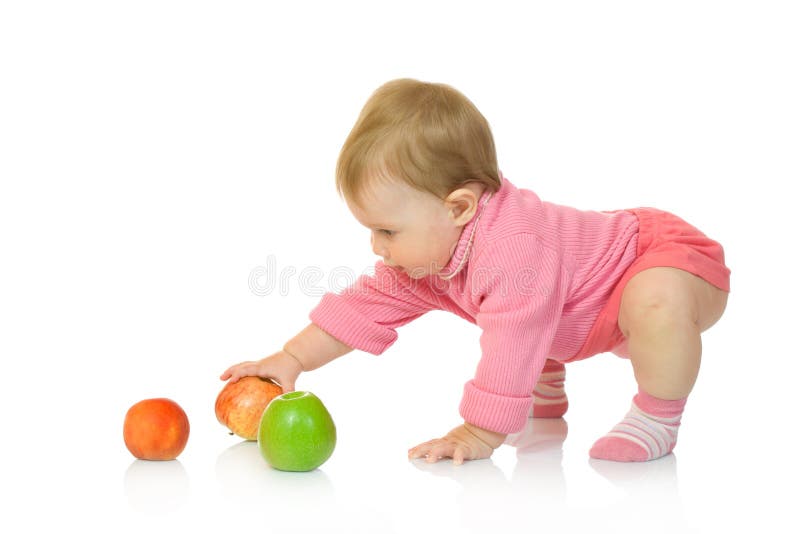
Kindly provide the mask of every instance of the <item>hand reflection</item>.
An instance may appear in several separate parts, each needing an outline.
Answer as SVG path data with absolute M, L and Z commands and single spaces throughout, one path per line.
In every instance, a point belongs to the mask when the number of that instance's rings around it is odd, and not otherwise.
M 521 433 L 508 436 L 505 443 L 517 448 L 517 462 L 512 474 L 511 483 L 515 491 L 537 499 L 537 501 L 552 504 L 564 503 L 566 496 L 566 482 L 562 466 L 563 454 L 563 445 L 568 433 L 568 423 L 562 418 L 555 419 L 530 419 Z
M 538 525 L 543 525 L 543 518 L 552 515 L 553 505 L 563 504 L 566 496 L 566 486 L 562 467 L 563 445 L 568 429 L 566 421 L 562 419 L 529 419 L 522 432 L 507 437 L 505 444 L 515 448 L 517 460 L 509 479 L 492 459 L 469 461 L 458 467 L 447 461 L 429 464 L 419 459 L 411 463 L 418 469 L 433 475 L 451 478 L 460 485 L 462 490 L 458 498 L 463 526 L 472 531 L 484 533 L 509 529 L 518 530 L 520 525 L 534 524 L 534 516 Z

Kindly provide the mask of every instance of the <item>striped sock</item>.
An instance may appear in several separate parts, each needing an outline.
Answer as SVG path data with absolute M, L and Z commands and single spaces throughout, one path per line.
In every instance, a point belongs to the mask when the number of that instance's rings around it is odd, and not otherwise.
M 589 453 L 592 458 L 626 462 L 637 462 L 657 459 L 670 453 L 676 444 L 678 430 L 686 399 L 674 400 L 663 400 L 651 396 L 640 388 L 626 417 L 605 436 L 599 439 L 593 446 Z
M 564 364 L 554 360 L 548 359 L 533 392 L 534 403 L 530 416 L 536 418 L 560 418 L 565 414 L 568 408 L 568 400 L 564 390 L 565 370 Z

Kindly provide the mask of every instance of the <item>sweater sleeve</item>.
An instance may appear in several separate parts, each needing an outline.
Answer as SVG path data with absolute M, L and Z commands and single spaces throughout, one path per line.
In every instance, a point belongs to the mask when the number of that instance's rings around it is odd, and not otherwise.
M 376 262 L 375 276 L 363 275 L 352 285 L 339 294 L 327 293 L 310 314 L 311 321 L 332 336 L 349 347 L 377 355 L 382 353 L 392 345 L 397 339 L 396 329 L 419 317 L 435 307 L 415 294 L 415 281 L 404 274 L 387 267 L 381 262 Z
M 555 335 L 568 290 L 569 276 L 558 251 L 543 246 L 534 235 L 522 234 L 507 238 L 493 245 L 479 256 L 472 267 L 473 291 L 479 307 L 476 322 L 482 330 L 480 341 L 482 354 L 474 378 L 466 383 L 459 411 L 465 421 L 484 429 L 507 434 L 520 431 L 525 425 L 532 402 L 532 391 L 542 371 Z

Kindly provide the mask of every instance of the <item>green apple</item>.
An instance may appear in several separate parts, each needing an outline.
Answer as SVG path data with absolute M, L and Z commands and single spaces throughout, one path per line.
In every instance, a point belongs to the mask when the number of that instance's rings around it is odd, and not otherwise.
M 277 396 L 268 405 L 262 415 L 258 431 L 258 446 L 262 455 L 271 466 L 281 471 L 311 471 L 323 464 L 332 455 L 336 442 L 336 430 L 332 417 L 318 397 L 307 391 L 294 391 Z

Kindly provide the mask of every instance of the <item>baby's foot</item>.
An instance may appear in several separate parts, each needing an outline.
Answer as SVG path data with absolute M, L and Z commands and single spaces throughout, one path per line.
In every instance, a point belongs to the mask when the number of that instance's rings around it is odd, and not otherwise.
M 640 389 L 639 394 L 635 396 L 630 410 L 624 419 L 605 436 L 599 439 L 593 446 L 589 453 L 592 458 L 626 462 L 638 462 L 652 460 L 669 454 L 676 444 L 678 430 L 686 399 L 674 400 L 664 400 L 653 397 Z
M 568 400 L 564 390 L 565 370 L 564 364 L 554 360 L 548 359 L 533 392 L 534 402 L 530 417 L 539 418 L 560 418 L 565 414 L 568 408 Z

